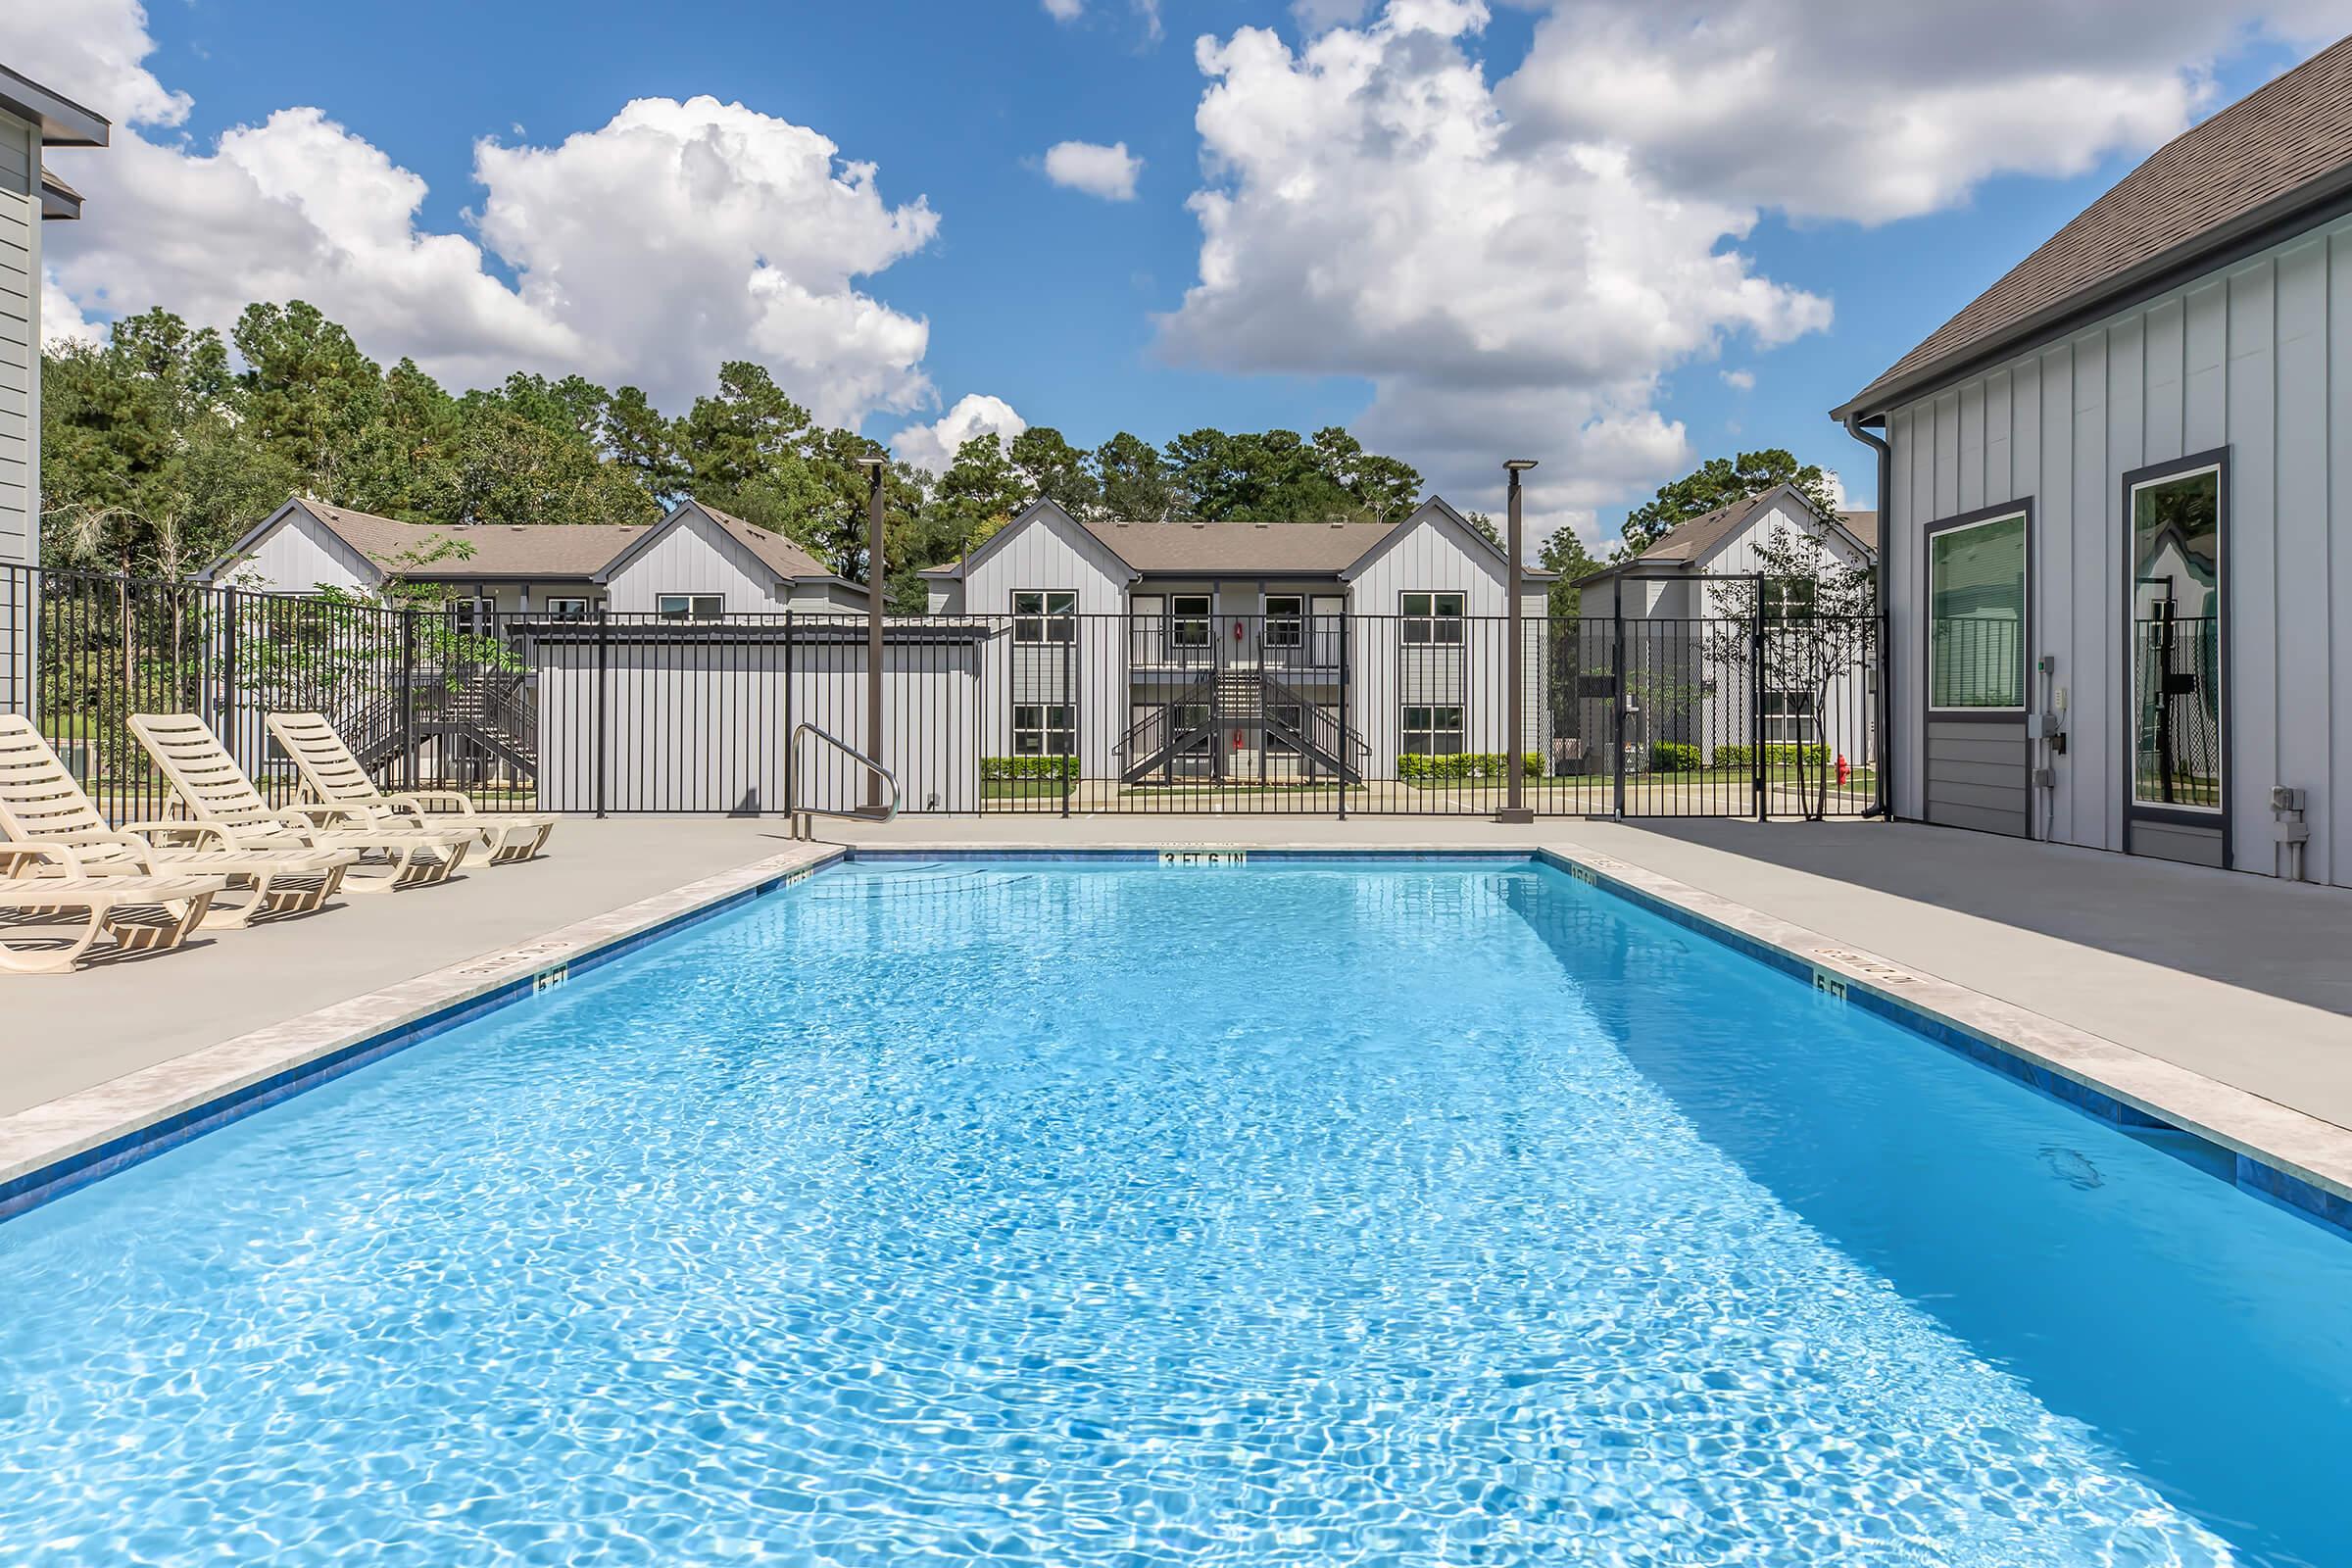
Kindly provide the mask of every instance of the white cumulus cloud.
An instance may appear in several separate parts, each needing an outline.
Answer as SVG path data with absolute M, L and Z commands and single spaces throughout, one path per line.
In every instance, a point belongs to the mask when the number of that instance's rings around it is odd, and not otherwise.
M 1752 390 L 1756 383 L 1756 377 L 1750 369 L 1728 369 L 1719 373 L 1724 384 L 1736 390 L 1742 391 Z
M 1523 144 L 1467 46 L 1488 17 L 1477 0 L 1396 0 L 1364 28 L 1333 27 L 1295 53 L 1271 30 L 1250 27 L 1198 45 L 1198 63 L 1211 81 L 1197 114 L 1210 179 L 1191 200 L 1202 229 L 1199 280 L 1162 324 L 1162 348 L 1178 359 L 1227 369 L 1364 376 L 1376 394 L 1357 426 L 1369 445 L 1411 457 L 1440 489 L 1470 505 L 1494 499 L 1502 456 L 1545 458 L 1538 505 L 1556 516 L 1606 502 L 1689 459 L 1685 428 L 1659 417 L 1652 401 L 1664 371 L 1735 335 L 1768 346 L 1828 325 L 1828 301 L 1764 277 L 1734 248 L 1755 214 L 1725 202 L 1661 199 L 1623 151 L 1600 145 Z
M 1544 458 L 1530 512 L 1581 524 L 1593 509 L 1635 498 L 1695 460 L 1685 428 L 1656 411 L 1664 377 L 1738 345 L 1764 350 L 1831 325 L 1831 301 L 1793 280 L 1770 277 L 1740 248 L 1763 217 L 1876 222 L 1953 206 L 1993 173 L 2075 174 L 2115 151 L 2151 148 L 2211 101 L 2210 67 L 2254 36 L 2332 36 L 2342 0 L 2149 0 L 2119 32 L 2110 0 L 1987 0 L 1980 6 L 1886 6 L 1863 13 L 1789 0 L 1549 0 L 1517 70 L 1490 81 L 1477 48 L 1490 15 L 1483 0 L 1390 0 L 1373 14 L 1351 0 L 1294 0 L 1302 42 L 1255 26 L 1199 40 L 1195 55 L 1207 81 L 1196 115 L 1206 175 L 1190 202 L 1201 228 L 1197 281 L 1159 326 L 1163 354 L 1228 371 L 1358 376 L 1374 393 L 1356 426 L 1369 444 L 1406 456 L 1459 503 L 1494 506 L 1502 456 Z M 1755 372 L 1735 368 L 1723 380 L 1745 391 Z
M 1042 0 L 1043 8 L 1054 21 L 1066 23 L 1077 20 L 1083 13 L 1085 0 Z
M 1130 153 L 1124 141 L 1107 145 L 1066 139 L 1050 147 L 1044 158 L 1044 172 L 1054 183 L 1111 201 L 1133 201 L 1143 161 Z
M 548 147 L 479 142 L 473 171 L 481 189 L 474 234 L 438 232 L 420 223 L 425 181 L 315 107 L 290 107 L 221 134 L 213 144 L 120 130 L 112 148 L 74 159 L 69 175 L 90 198 L 83 221 L 50 226 L 46 298 L 69 297 L 76 320 L 163 305 L 199 322 L 226 327 L 248 301 L 306 298 L 342 322 L 379 359 L 408 355 L 456 385 L 484 384 L 517 368 L 635 383 L 673 407 L 708 387 L 721 358 L 756 358 L 825 420 L 853 422 L 873 410 L 912 411 L 934 397 L 922 368 L 928 324 L 870 296 L 858 283 L 930 242 L 939 220 L 923 200 L 894 206 L 882 196 L 875 166 L 847 159 L 818 131 L 738 105 L 704 97 L 632 101 L 604 124 Z M 188 105 L 139 64 L 153 50 L 135 0 L 83 0 L 41 10 L 74 21 L 11 45 L 11 65 L 121 121 L 157 124 L 183 119 Z
M 1027 429 L 1027 422 L 1007 402 L 992 395 L 966 394 L 935 421 L 908 424 L 886 442 L 893 458 L 940 475 L 946 471 L 961 444 L 979 434 L 992 433 L 1006 444 Z

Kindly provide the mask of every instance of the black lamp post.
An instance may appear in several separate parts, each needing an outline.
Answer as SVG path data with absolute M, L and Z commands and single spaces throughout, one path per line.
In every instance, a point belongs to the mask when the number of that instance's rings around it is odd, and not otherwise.
M 885 484 L 888 463 L 887 455 L 878 453 L 856 460 L 868 475 L 867 645 L 868 671 L 865 732 L 862 749 L 877 765 L 883 760 L 882 745 L 884 701 L 883 604 L 885 564 Z M 867 767 L 866 810 L 879 817 L 887 808 L 883 796 L 883 778 L 877 766 Z
M 1498 823 L 1533 824 L 1535 812 L 1524 804 L 1526 669 L 1524 652 L 1524 592 L 1522 473 L 1538 466 L 1536 460 L 1507 460 L 1507 544 L 1508 564 L 1506 654 L 1507 665 L 1506 806 L 1494 818 Z

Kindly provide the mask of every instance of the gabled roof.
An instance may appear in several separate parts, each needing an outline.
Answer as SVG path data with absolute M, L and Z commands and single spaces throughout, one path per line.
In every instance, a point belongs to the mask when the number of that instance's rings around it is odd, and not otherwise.
M 1882 414 L 1956 371 L 2017 350 L 2195 267 L 2352 196 L 2352 38 L 2347 38 L 2179 135 L 1833 415 L 1833 418 Z
M 306 514 L 376 567 L 379 577 L 394 575 L 430 580 L 512 578 L 590 580 L 608 562 L 651 530 L 641 525 L 582 524 L 452 526 L 413 523 L 295 497 L 254 527 L 200 576 L 212 579 L 250 555 L 263 538 L 297 511 Z M 430 555 L 447 541 L 462 544 L 471 551 L 463 560 L 454 555 L 396 572 L 392 569 L 403 560 Z
M 804 582 L 832 582 L 864 594 L 863 586 L 839 576 L 793 540 L 690 498 L 675 505 L 661 522 L 650 529 L 632 530 L 638 536 L 611 558 L 593 574 L 596 581 L 605 583 L 675 527 L 681 526 L 690 514 L 698 514 L 746 548 L 770 573 L 776 585 Z
M 1093 544 L 1131 580 L 1140 576 L 1352 576 L 1426 514 L 1441 514 L 1459 526 L 1499 561 L 1503 553 L 1443 500 L 1433 498 L 1408 518 L 1393 523 L 1317 523 L 1234 521 L 1143 523 L 1102 519 L 1079 522 L 1050 501 L 1034 503 L 963 561 L 923 570 L 919 576 L 951 580 L 962 577 L 1019 528 L 1048 510 Z M 1530 581 L 1550 581 L 1552 575 L 1530 569 Z
M 1810 502 L 1792 485 L 1783 483 L 1688 519 L 1663 534 L 1640 554 L 1578 578 L 1579 584 L 1601 581 L 1644 567 L 1654 575 L 1694 567 L 1765 513 L 1786 502 L 1799 514 L 1819 516 Z M 1866 554 L 1876 556 L 1878 513 L 1872 512 L 1839 512 L 1834 519 L 1821 519 L 1847 536 L 1848 541 Z
M 80 216 L 84 197 L 44 164 L 40 169 L 40 191 L 43 220 L 75 220 Z

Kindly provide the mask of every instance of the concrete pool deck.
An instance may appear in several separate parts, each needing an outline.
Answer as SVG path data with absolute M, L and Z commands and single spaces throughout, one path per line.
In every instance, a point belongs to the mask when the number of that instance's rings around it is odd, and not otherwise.
M 1516 829 L 1478 819 L 1037 815 L 822 824 L 831 844 L 896 849 L 1217 846 L 1255 849 L 1550 849 L 1637 884 L 1645 880 L 1791 952 L 1836 953 L 1907 970 L 1939 994 L 1979 993 L 2006 1022 L 1993 1031 L 2033 1048 L 2045 1040 L 2084 1077 L 2192 1115 L 2185 1124 L 2241 1126 L 2239 1141 L 2286 1156 L 2339 1184 L 2352 1130 L 2352 894 L 1912 825 L 1548 820 Z M 0 1148 L 24 1152 L 69 1120 L 67 1098 L 118 1112 L 167 1083 L 184 1104 L 200 1053 L 217 1064 L 327 1035 L 501 963 L 524 964 L 568 941 L 626 928 L 630 908 L 684 908 L 686 883 L 710 896 L 816 858 L 825 848 L 794 845 L 780 819 L 617 818 L 566 820 L 541 862 L 469 871 L 448 888 L 344 901 L 314 917 L 204 936 L 190 950 L 63 977 L 9 980 L 0 996 Z

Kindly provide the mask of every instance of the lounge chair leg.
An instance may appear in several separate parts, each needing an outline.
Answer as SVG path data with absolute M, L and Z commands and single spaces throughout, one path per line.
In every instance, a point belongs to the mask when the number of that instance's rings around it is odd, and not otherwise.
M 214 895 L 209 892 L 186 899 L 171 901 L 156 906 L 165 917 L 160 920 L 126 920 L 120 909 L 103 916 L 101 924 L 122 950 L 134 952 L 169 951 L 177 947 L 208 913 Z
M 345 875 L 342 886 L 353 894 L 378 894 L 391 892 L 407 885 L 411 864 L 417 852 L 416 846 L 411 845 L 386 853 L 391 856 L 391 864 L 383 871 L 371 870 Z M 350 869 L 359 872 L 359 866 Z
M 63 949 L 18 947 L 0 936 L 0 972 L 23 974 L 64 973 L 72 970 L 105 929 L 108 916 L 105 910 L 92 909 L 87 912 L 78 935 Z

